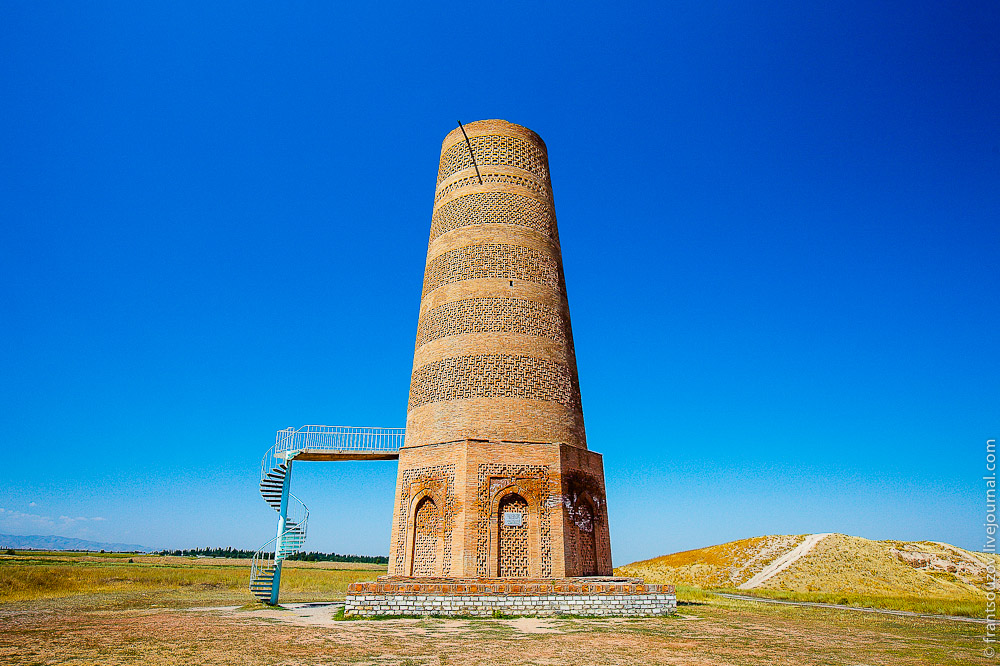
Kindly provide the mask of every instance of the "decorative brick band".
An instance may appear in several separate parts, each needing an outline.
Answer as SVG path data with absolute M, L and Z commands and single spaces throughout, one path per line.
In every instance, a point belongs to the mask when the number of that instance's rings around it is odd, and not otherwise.
M 427 263 L 424 279 L 424 295 L 442 285 L 463 280 L 479 278 L 495 278 L 523 280 L 558 288 L 559 284 L 559 273 L 556 261 L 550 254 L 517 245 L 492 243 L 458 248 L 444 253 Z
M 428 403 L 466 398 L 496 397 L 509 397 L 553 401 L 573 410 L 580 410 L 580 393 L 573 374 L 566 365 L 532 357 L 503 354 L 482 354 L 442 359 L 428 364 L 414 371 L 412 376 L 408 408 L 410 410 Z
M 420 318 L 417 334 L 416 347 L 445 336 L 470 333 L 497 332 L 539 336 L 562 342 L 567 338 L 563 318 L 554 308 L 529 300 L 501 297 L 491 297 L 453 301 L 430 311 Z
M 430 236 L 431 241 L 444 233 L 463 226 L 485 224 L 505 224 L 525 226 L 551 237 L 553 214 L 550 205 L 536 199 L 519 195 L 509 192 L 478 192 L 459 197 L 441 206 L 433 215 Z
M 543 183 L 533 178 L 509 173 L 483 171 L 480 178 L 475 173 L 458 179 L 440 188 L 435 197 L 435 204 L 454 191 L 468 186 L 486 184 L 514 185 L 525 188 L 542 198 L 546 200 L 550 200 L 549 190 Z
M 440 160 L 438 178 L 439 183 L 458 171 L 475 166 L 469 151 L 470 145 L 475 156 L 475 161 L 481 168 L 485 165 L 499 165 L 516 167 L 531 172 L 543 180 L 548 179 L 547 156 L 541 148 L 521 138 L 507 135 L 482 135 L 470 137 L 468 144 L 464 141 L 455 144 L 445 151 Z
M 675 586 L 670 584 L 647 584 L 636 578 L 554 578 L 550 579 L 530 578 L 511 578 L 507 579 L 487 578 L 418 578 L 391 576 L 381 576 L 375 581 L 354 582 L 349 584 L 347 594 L 354 595 L 393 594 L 478 595 L 555 595 L 570 596 L 664 594 L 675 594 Z

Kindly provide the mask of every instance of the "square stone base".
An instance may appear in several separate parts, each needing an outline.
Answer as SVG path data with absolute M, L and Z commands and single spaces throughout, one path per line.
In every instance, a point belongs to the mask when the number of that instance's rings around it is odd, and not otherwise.
M 671 614 L 677 609 L 674 585 L 647 585 L 640 579 L 621 578 L 497 579 L 410 578 L 386 576 L 374 581 L 349 584 L 344 614 L 355 617 L 406 615 L 476 616 L 513 615 L 654 616 Z
M 400 449 L 388 574 L 395 576 L 468 578 L 514 577 L 547 578 L 613 576 L 613 569 L 602 456 L 596 452 L 559 442 L 511 442 L 468 439 Z M 520 520 L 509 524 L 504 521 L 505 514 L 522 513 Z

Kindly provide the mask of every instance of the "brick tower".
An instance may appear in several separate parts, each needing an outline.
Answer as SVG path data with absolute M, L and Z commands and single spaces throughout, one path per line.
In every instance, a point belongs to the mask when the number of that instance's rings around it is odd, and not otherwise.
M 472 578 L 555 578 L 613 574 L 601 455 L 587 450 L 578 379 L 545 144 L 533 131 L 501 120 L 483 120 L 466 125 L 447 134 L 442 145 L 419 316 L 409 399 L 405 445 L 400 452 L 388 574 L 398 576 Z

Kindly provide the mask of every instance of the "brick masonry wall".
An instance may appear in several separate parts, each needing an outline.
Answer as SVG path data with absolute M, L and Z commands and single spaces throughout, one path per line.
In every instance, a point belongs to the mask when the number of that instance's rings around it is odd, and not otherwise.
M 561 615 L 602 616 L 661 616 L 676 612 L 676 596 L 666 594 L 570 596 L 564 595 L 518 596 L 462 595 L 449 596 L 435 595 L 382 594 L 378 595 L 347 595 L 345 610 L 347 616 L 362 617 L 388 615 L 425 615 L 489 617 L 497 614 L 510 615 Z
M 555 577 L 612 574 L 610 538 L 601 454 L 567 444 L 465 440 L 403 449 L 400 454 L 389 568 L 390 575 L 410 576 L 423 571 L 426 575 L 488 578 L 501 576 L 502 505 L 507 498 L 520 497 L 526 503 L 525 522 L 526 539 L 516 539 L 528 552 L 528 577 Z M 413 561 L 417 552 L 417 507 L 429 496 L 437 507 L 444 507 L 440 522 L 442 555 L 434 560 L 443 563 L 431 572 Z M 584 547 L 592 549 L 589 556 L 582 551 Z
M 371 582 L 352 583 L 347 590 L 345 613 L 351 616 L 405 615 L 456 615 L 489 616 L 496 614 L 515 615 L 547 615 L 566 614 L 600 616 L 643 616 L 668 614 L 676 611 L 676 597 L 673 585 L 645 585 L 635 579 L 549 579 L 516 579 L 509 582 L 479 579 L 448 580 L 439 579 L 423 582 L 419 579 L 390 577 Z
M 586 448 L 580 393 L 545 144 L 533 131 L 498 119 L 470 123 L 465 127 L 484 183 L 480 183 L 462 131 L 454 130 L 443 141 L 421 303 L 408 409 L 406 445 L 410 447 L 464 439 L 499 441 L 560 441 Z
M 389 572 L 396 575 L 483 577 L 515 576 L 552 577 L 612 574 L 602 456 L 588 451 L 564 275 L 545 144 L 532 130 L 500 120 L 485 120 L 465 125 L 481 176 L 481 183 L 461 129 L 450 132 L 443 142 L 430 233 L 411 378 L 405 444 L 400 453 L 391 545 Z M 520 527 L 502 525 L 503 515 L 513 507 L 522 515 Z M 416 515 L 421 501 L 439 512 Z

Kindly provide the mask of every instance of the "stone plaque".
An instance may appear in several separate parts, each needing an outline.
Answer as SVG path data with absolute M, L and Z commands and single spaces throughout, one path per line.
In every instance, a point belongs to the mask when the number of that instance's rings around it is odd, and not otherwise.
M 518 527 L 522 526 L 523 513 L 517 512 L 504 512 L 503 517 L 504 525 L 510 527 Z

